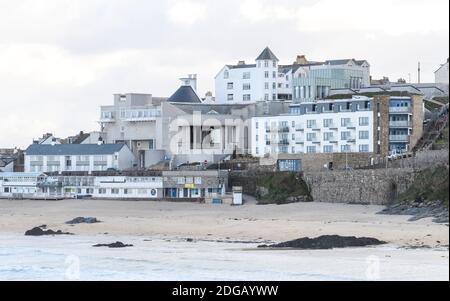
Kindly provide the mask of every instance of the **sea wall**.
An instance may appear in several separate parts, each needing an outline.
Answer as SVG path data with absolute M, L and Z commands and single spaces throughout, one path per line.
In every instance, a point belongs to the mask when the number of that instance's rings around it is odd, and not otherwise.
M 356 204 L 386 205 L 393 201 L 399 194 L 405 191 L 413 183 L 415 174 L 414 169 L 408 168 L 397 169 L 380 169 L 368 170 L 334 171 L 310 172 L 304 174 L 304 179 L 310 187 L 313 198 L 315 202 L 343 203 Z

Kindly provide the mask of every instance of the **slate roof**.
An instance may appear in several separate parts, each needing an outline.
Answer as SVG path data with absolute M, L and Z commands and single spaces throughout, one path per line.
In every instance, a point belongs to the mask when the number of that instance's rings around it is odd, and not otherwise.
M 113 154 L 120 151 L 124 147 L 127 145 L 123 144 L 104 144 L 100 145 L 94 144 L 71 144 L 51 145 L 33 144 L 28 147 L 26 151 L 26 155 L 52 155 L 56 156 L 61 155 L 106 155 Z
M 202 102 L 191 86 L 181 86 L 168 100 L 168 102 L 177 103 L 202 103 Z
M 248 104 L 234 104 L 230 105 L 224 104 L 194 104 L 180 103 L 179 105 L 175 104 L 175 106 L 183 111 L 188 114 L 193 114 L 193 112 L 200 112 L 207 115 L 227 115 L 231 114 L 233 109 L 241 109 L 250 105 Z
M 261 60 L 274 60 L 279 61 L 277 57 L 275 55 L 269 48 L 270 47 L 266 47 L 263 51 L 258 57 L 256 60 L 256 61 Z
M 233 69 L 237 69 L 250 68 L 254 68 L 258 65 L 254 64 L 242 64 L 240 65 L 227 65 L 228 68 Z

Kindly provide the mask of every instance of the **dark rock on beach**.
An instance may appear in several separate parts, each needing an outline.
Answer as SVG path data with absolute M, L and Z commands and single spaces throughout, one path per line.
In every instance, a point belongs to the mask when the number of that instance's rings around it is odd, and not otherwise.
M 273 248 L 271 249 L 289 248 L 313 250 L 326 249 L 342 248 L 351 247 L 359 247 L 379 245 L 385 244 L 387 243 L 374 238 L 370 238 L 344 237 L 336 235 L 330 236 L 323 236 L 316 238 L 303 238 L 278 244 L 270 245 L 262 245 L 258 248 Z
M 92 246 L 95 247 L 101 247 L 116 248 L 120 248 L 133 247 L 133 245 L 129 244 L 125 244 L 121 242 L 114 242 L 116 243 L 106 244 L 99 244 Z
M 412 216 L 409 220 L 411 222 L 426 218 L 433 218 L 433 222 L 438 223 L 442 223 L 444 224 L 449 222 L 449 211 L 444 202 L 438 201 L 426 201 L 421 198 L 417 198 L 414 202 L 404 202 L 393 205 L 388 207 L 380 212 L 378 214 L 393 215 L 407 215 Z
M 89 224 L 99 223 L 102 222 L 96 219 L 98 218 L 92 217 L 78 217 L 70 221 L 67 221 L 66 224 L 70 224 L 72 225 L 76 224 L 80 224 L 84 223 Z
M 66 232 L 62 232 L 61 230 L 54 231 L 50 229 L 49 230 L 45 230 L 45 227 L 36 227 L 32 229 L 25 232 L 25 236 L 39 236 L 58 235 L 73 235 L 73 233 Z

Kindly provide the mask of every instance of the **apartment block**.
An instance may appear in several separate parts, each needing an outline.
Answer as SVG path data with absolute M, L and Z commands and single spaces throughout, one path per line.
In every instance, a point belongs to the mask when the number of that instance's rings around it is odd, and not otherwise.
M 372 98 L 361 96 L 355 96 L 350 99 L 346 99 L 295 104 L 291 105 L 290 114 L 274 116 L 252 118 L 251 153 L 256 157 L 284 154 L 363 153 L 385 156 L 390 154 L 410 151 L 422 135 L 423 121 L 423 98 L 417 95 L 407 97 L 401 97 L 379 96 Z

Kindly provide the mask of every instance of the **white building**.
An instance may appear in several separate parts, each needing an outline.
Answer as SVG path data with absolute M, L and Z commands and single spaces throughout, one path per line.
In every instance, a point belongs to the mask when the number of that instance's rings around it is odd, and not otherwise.
M 256 157 L 263 157 L 273 154 L 307 154 L 330 153 L 371 153 L 384 156 L 394 153 L 411 151 L 423 134 L 423 97 L 419 95 L 412 95 L 403 97 L 393 96 L 377 96 L 370 98 L 363 96 L 354 96 L 350 99 L 344 99 L 296 104 L 291 105 L 290 114 L 274 116 L 252 118 L 251 127 L 251 154 Z
M 435 73 L 435 81 L 436 83 L 447 84 L 448 86 L 449 82 L 449 60 L 448 58 L 446 63 L 441 65 L 441 66 Z
M 256 117 L 252 119 L 252 155 L 256 157 L 263 157 L 269 154 L 291 154 L 314 153 L 340 153 L 359 152 L 368 153 L 374 151 L 373 134 L 373 113 L 370 108 L 370 99 L 362 99 L 357 102 L 350 100 L 333 102 L 305 103 L 291 107 L 291 115 L 285 115 L 269 117 Z M 349 103 L 356 103 L 350 106 Z
M 277 100 L 278 88 L 278 83 L 285 84 L 284 78 L 279 78 L 278 58 L 274 54 L 268 47 L 257 57 L 254 64 L 247 64 L 242 60 L 236 65 L 226 65 L 215 78 L 215 84 L 216 102 L 221 103 L 248 103 L 258 101 Z
M 31 144 L 25 152 L 25 172 L 44 172 L 42 173 L 56 172 L 60 173 L 65 172 L 86 172 L 91 173 L 94 171 L 105 171 L 109 169 L 124 170 L 132 168 L 135 162 L 135 157 L 128 147 L 124 144 L 56 144 L 52 145 L 38 144 Z
M 274 101 L 278 100 L 285 101 L 293 100 L 295 102 L 314 102 L 328 96 L 331 89 L 340 89 L 346 88 L 350 89 L 370 86 L 370 64 L 365 60 L 346 59 L 336 60 L 328 60 L 324 62 L 308 61 L 304 55 L 298 56 L 293 64 L 285 65 L 280 65 L 278 59 L 270 49 L 266 48 L 258 57 L 254 64 L 247 64 L 242 60 L 236 65 L 225 65 L 215 78 L 216 103 L 245 103 L 261 101 Z
M 44 174 L 39 172 L 35 173 L 22 173 L 6 172 L 2 172 L 0 175 L 0 198 L 35 198 L 44 196 L 46 192 L 42 185 L 46 180 L 47 176 Z

